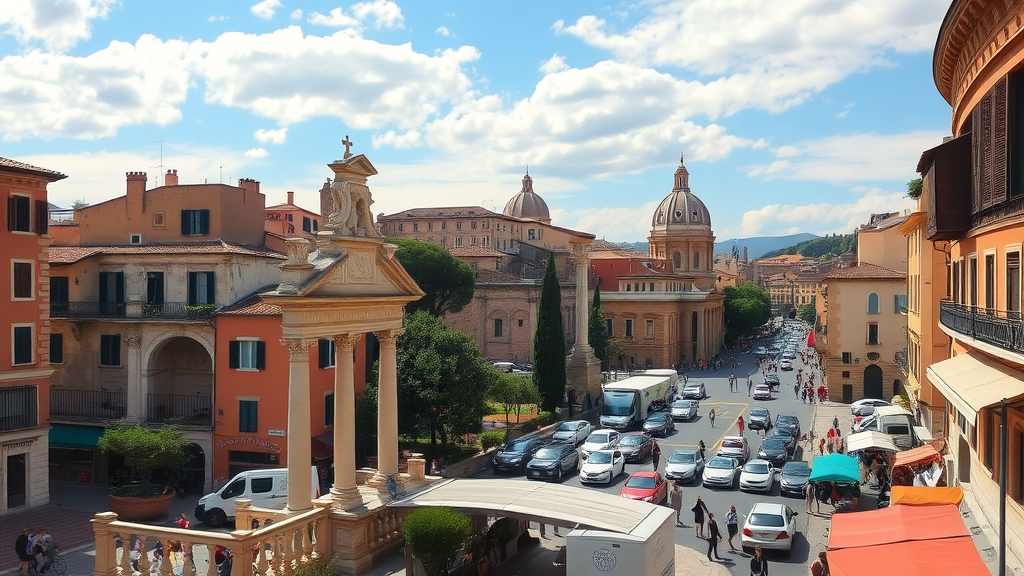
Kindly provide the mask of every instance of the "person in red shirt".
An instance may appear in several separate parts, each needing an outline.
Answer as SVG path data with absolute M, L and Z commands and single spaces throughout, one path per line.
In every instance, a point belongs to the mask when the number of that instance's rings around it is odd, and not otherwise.
M 181 513 L 179 517 L 176 522 L 178 527 L 182 529 L 189 529 L 191 528 L 189 520 L 186 517 L 184 513 Z

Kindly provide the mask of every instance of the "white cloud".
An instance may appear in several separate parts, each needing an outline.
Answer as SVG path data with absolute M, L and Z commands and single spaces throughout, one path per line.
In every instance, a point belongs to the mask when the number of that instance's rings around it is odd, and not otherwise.
M 315 11 L 309 14 L 308 18 L 308 22 L 315 25 L 343 28 L 357 27 L 360 23 L 356 18 L 349 16 L 343 12 L 342 8 L 333 8 L 327 16 Z
M 454 36 L 449 30 L 448 28 L 444 26 L 439 26 L 435 31 L 435 33 L 440 35 L 446 37 Z
M 294 9 L 290 14 L 290 18 L 293 19 L 301 19 L 303 15 L 303 11 L 300 9 Z
M 944 133 L 936 131 L 916 131 L 901 134 L 881 135 L 872 133 L 841 135 L 779 147 L 774 150 L 776 157 L 785 159 L 747 169 L 747 176 L 768 179 L 781 179 L 841 182 L 884 180 L 909 180 L 915 176 L 915 167 L 922 152 L 941 143 Z
M 876 213 L 901 211 L 914 208 L 916 202 L 907 198 L 905 192 L 894 192 L 873 188 L 868 190 L 856 189 L 851 191 L 854 195 L 859 191 L 860 195 L 849 202 L 835 204 L 823 203 L 804 205 L 789 205 L 773 204 L 743 213 L 740 235 L 744 237 L 782 234 L 795 227 L 804 232 L 810 232 L 818 234 L 849 233 L 856 229 L 860 224 L 867 223 L 871 214 Z
M 355 16 L 361 21 L 369 21 L 372 17 L 375 29 L 387 28 L 392 29 L 404 27 L 404 18 L 398 5 L 388 0 L 372 0 L 372 1 L 353 4 L 350 8 Z
M 285 144 L 288 130 L 287 126 L 276 130 L 264 129 L 259 129 L 254 133 L 254 137 L 259 143 Z
M 258 18 L 268 21 L 272 19 L 275 14 L 277 9 L 282 8 L 282 3 L 278 0 L 263 0 L 251 6 L 250 11 Z
M 258 159 L 263 158 L 269 155 L 268 151 L 263 148 L 254 148 L 248 150 L 244 152 L 244 156 L 248 158 Z
M 222 22 L 226 20 L 230 19 L 230 16 L 222 15 L 212 15 L 206 19 L 209 22 Z
M 634 241 L 639 238 L 645 238 L 650 234 L 652 216 L 661 201 L 661 198 L 638 207 L 616 207 L 586 208 L 569 211 L 554 210 L 552 214 L 552 221 L 558 225 L 595 234 L 599 238 L 614 242 L 619 241 Z
M 90 21 L 97 18 L 105 19 L 117 0 L 3 0 L 3 6 L 0 10 L 0 36 L 8 34 L 13 35 L 22 45 L 32 45 L 40 43 L 50 50 L 63 51 L 72 47 L 82 40 L 91 38 L 91 28 Z
M 392 130 L 381 134 L 373 135 L 372 144 L 375 150 L 385 146 L 397 149 L 404 149 L 417 147 L 423 144 L 421 131 L 415 130 L 410 130 L 404 133 L 398 133 Z
M 569 69 L 569 67 L 565 62 L 563 57 L 556 53 L 552 57 L 541 64 L 539 71 L 545 74 L 552 74 Z

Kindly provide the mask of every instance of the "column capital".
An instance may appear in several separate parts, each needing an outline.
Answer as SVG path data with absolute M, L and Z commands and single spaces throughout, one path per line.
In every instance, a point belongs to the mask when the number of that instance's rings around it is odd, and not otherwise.
M 335 343 L 335 348 L 342 351 L 349 352 L 353 350 L 356 343 L 361 340 L 363 335 L 357 333 L 353 334 L 342 334 L 334 336 L 333 339 Z
M 129 324 L 125 327 L 124 336 L 126 342 L 130 348 L 139 348 L 141 345 L 141 329 L 136 325 Z
M 288 349 L 290 361 L 298 361 L 305 360 L 308 349 L 318 342 L 316 339 L 301 338 L 281 338 L 280 343 Z
M 591 246 L 589 243 L 585 244 L 581 243 L 571 243 L 570 247 L 573 260 L 576 262 L 577 266 L 587 262 L 589 258 L 589 254 L 591 250 Z
M 386 345 L 391 346 L 395 346 L 398 338 L 404 331 L 404 329 L 393 329 L 389 330 L 385 330 L 377 332 L 374 332 L 374 334 L 382 346 Z

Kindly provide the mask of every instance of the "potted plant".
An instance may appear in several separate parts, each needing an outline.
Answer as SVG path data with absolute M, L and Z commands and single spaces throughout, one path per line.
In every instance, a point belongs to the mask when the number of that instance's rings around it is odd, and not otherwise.
M 463 548 L 471 529 L 471 522 L 469 517 L 454 510 L 443 508 L 425 508 L 412 511 L 405 516 L 403 523 L 403 534 L 414 556 L 420 560 L 428 576 L 445 576 L 448 572 L 448 566 L 453 556 Z
M 166 514 L 175 496 L 174 490 L 166 484 L 152 485 L 151 480 L 152 470 L 164 468 L 175 469 L 186 465 L 189 460 L 188 449 L 192 443 L 173 427 L 167 426 L 157 429 L 152 429 L 136 424 L 118 423 L 105 430 L 97 443 L 102 452 L 120 454 L 129 468 L 140 477 L 141 484 L 115 487 L 110 490 L 112 511 L 118 514 L 120 519 L 128 521 L 151 520 Z

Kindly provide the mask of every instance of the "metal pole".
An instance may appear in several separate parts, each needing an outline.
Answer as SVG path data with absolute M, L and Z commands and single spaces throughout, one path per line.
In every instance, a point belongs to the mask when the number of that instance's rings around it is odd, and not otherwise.
M 1001 403 L 1000 454 L 1000 485 L 999 518 L 1000 523 L 999 532 L 999 576 L 1006 576 L 1006 518 L 1007 476 L 1008 456 L 1007 452 L 1008 436 L 1008 429 L 1007 402 L 1004 398 Z

